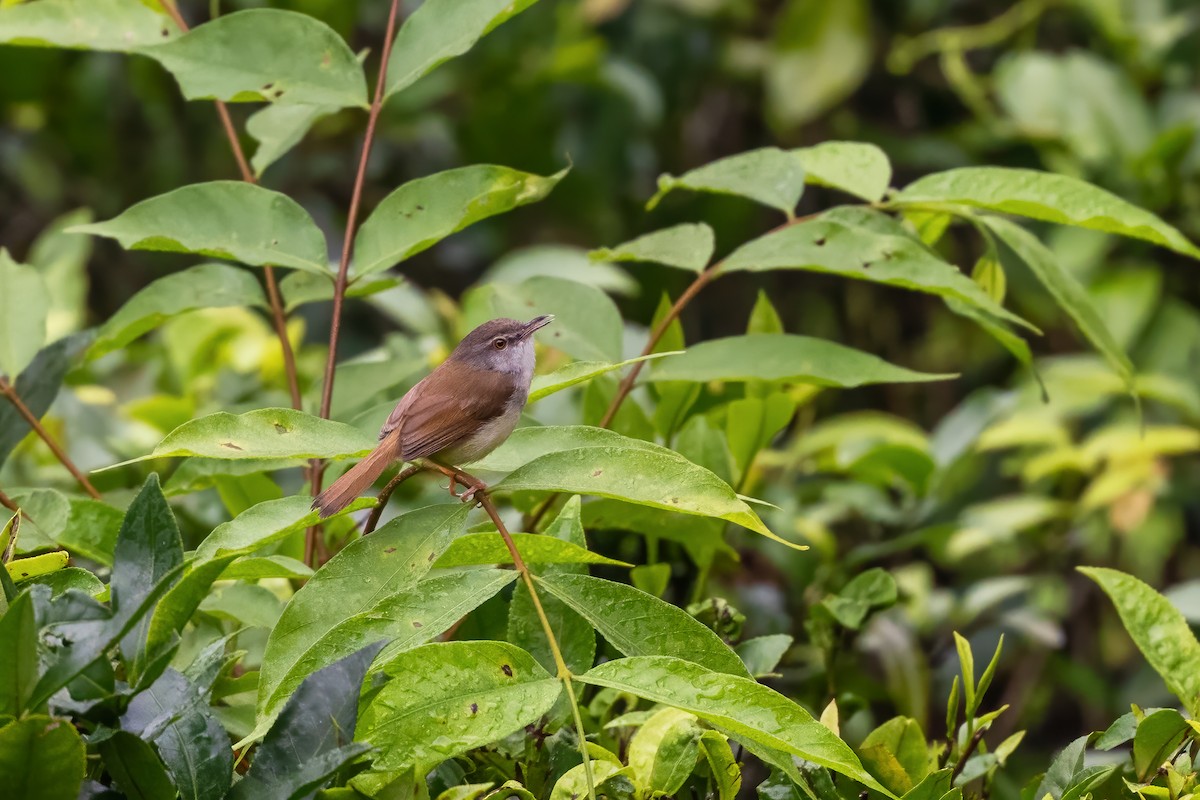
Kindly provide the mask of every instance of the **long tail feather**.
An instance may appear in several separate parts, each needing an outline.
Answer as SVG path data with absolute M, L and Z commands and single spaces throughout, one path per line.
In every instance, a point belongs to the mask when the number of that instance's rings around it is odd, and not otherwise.
M 368 489 L 382 473 L 397 457 L 395 440 L 389 438 L 382 441 L 378 447 L 315 498 L 311 508 L 319 511 L 320 518 L 324 519 L 340 511 Z

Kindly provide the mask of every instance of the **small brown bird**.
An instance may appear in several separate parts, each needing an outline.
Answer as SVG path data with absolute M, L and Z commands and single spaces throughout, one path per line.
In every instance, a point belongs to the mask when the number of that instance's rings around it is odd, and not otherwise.
M 539 316 L 526 323 L 506 318 L 492 320 L 477 327 L 464 338 L 446 360 L 405 394 L 380 430 L 378 447 L 315 498 L 313 505 L 323 519 L 339 511 L 368 489 L 386 468 L 397 460 L 409 462 L 424 458 L 442 469 L 480 459 L 501 444 L 514 431 L 529 394 L 535 363 L 533 333 L 553 321 L 553 316 Z

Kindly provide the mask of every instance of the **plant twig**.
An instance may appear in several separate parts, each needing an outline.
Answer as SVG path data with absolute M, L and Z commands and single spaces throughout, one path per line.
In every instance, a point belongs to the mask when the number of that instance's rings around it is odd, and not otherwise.
M 572 711 L 584 767 L 589 800 L 596 800 L 595 788 L 590 756 L 587 751 L 587 740 L 572 681 L 572 674 L 564 659 L 553 628 L 545 612 L 530 571 L 502 520 L 484 483 L 463 470 L 455 467 L 450 470 L 461 484 L 474 489 L 473 499 L 485 510 L 500 534 L 513 560 L 514 566 L 529 593 L 534 608 L 547 639 L 556 666 L 558 677 L 563 683 Z
M 382 512 L 390 499 L 391 495 L 400 484 L 417 473 L 425 470 L 426 466 L 419 464 L 414 464 L 401 470 L 384 488 L 378 495 L 376 504 L 368 518 L 362 532 L 363 536 L 370 534 L 375 530 Z
M 46 444 L 57 458 L 92 498 L 99 500 L 101 496 L 88 479 L 43 426 L 39 420 L 24 403 L 16 391 L 15 387 L 4 377 L 0 377 L 0 392 L 11 402 L 18 412 L 31 428 Z
M 964 748 L 962 753 L 953 768 L 950 778 L 951 786 L 961 773 L 970 757 L 981 741 L 986 731 L 987 726 L 980 726 L 973 734 Z
M 7 509 L 13 513 L 22 513 L 16 503 L 6 494 L 0 489 L 0 505 Z
M 348 282 L 348 270 L 351 257 L 368 162 L 385 96 L 387 68 L 394 40 L 396 23 L 399 13 L 399 0 L 391 0 L 379 70 L 370 109 L 348 211 L 343 246 L 334 288 L 329 346 L 320 407 L 320 417 L 329 419 L 334 385 L 338 341 L 340 336 L 341 318 Z M 324 462 L 314 461 L 311 468 L 310 486 L 314 497 L 321 492 L 324 473 Z M 311 563 L 318 536 L 318 528 L 314 526 L 307 531 L 305 546 L 305 563 Z
M 264 265 L 264 275 L 270 306 L 273 326 L 280 343 L 288 386 L 293 408 L 301 410 L 302 404 L 294 353 L 287 332 L 286 316 L 274 270 L 271 265 Z M 217 99 L 214 103 L 226 137 L 243 181 L 257 185 L 258 181 L 249 165 L 226 104 Z M 172 19 L 178 28 L 185 33 L 189 31 L 189 27 L 176 6 L 174 0 L 160 0 L 160 5 Z

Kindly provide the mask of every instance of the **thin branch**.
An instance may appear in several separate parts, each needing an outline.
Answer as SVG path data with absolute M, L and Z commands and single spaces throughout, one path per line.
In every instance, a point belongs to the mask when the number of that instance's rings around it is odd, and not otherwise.
M 271 311 L 273 326 L 280 343 L 288 386 L 293 408 L 301 410 L 302 404 L 294 353 L 287 332 L 286 316 L 274 270 L 271 265 L 264 265 L 264 275 Z M 257 185 L 257 180 L 247 160 L 226 104 L 218 99 L 214 104 L 243 181 Z M 160 0 L 160 5 L 183 33 L 188 32 L 189 27 L 176 6 L 174 0 Z
M 365 132 L 349 207 L 342 251 L 335 283 L 330 330 L 330 339 L 320 407 L 320 417 L 328 419 L 330 414 L 342 313 L 348 282 L 348 272 L 365 180 L 366 171 L 378 121 L 385 97 L 387 68 L 393 44 L 396 24 L 399 13 L 399 0 L 391 0 L 380 65 Z M 310 486 L 314 497 L 321 492 L 324 474 L 324 462 L 313 461 L 310 471 Z M 315 525 L 307 530 L 305 548 L 305 562 L 310 564 L 318 540 L 318 529 Z
M 17 393 L 15 387 L 6 379 L 0 376 L 0 392 L 11 402 L 18 412 L 31 428 L 46 444 L 55 456 L 80 484 L 89 495 L 95 499 L 101 499 L 101 495 L 44 427 L 39 420 L 24 403 Z
M 382 512 L 390 499 L 391 495 L 399 484 L 427 468 L 420 464 L 415 464 L 401 470 L 384 488 L 377 497 L 377 501 L 369 516 L 362 533 L 363 536 L 370 534 L 375 530 Z
M 981 726 L 974 732 L 956 763 L 952 771 L 950 778 L 951 786 L 961 773 L 970 757 L 982 740 L 988 726 Z
M 7 509 L 13 513 L 23 513 L 14 501 L 0 489 L 0 505 Z

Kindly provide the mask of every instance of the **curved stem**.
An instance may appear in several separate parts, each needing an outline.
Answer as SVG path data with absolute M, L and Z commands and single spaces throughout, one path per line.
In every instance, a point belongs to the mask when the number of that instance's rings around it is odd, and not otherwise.
M 294 353 L 287 335 L 286 316 L 273 267 L 264 264 L 264 275 L 274 328 L 280 343 L 285 372 L 293 408 L 301 410 L 302 404 Z M 254 184 L 258 182 L 247 160 L 226 104 L 218 99 L 215 106 L 243 182 Z M 189 27 L 172 0 L 160 0 L 160 5 L 172 19 L 178 28 L 186 33 Z
M 21 416 L 35 433 L 43 440 L 55 456 L 71 474 L 88 494 L 95 499 L 102 499 L 100 494 L 62 448 L 42 425 L 40 421 L 24 403 L 16 391 L 15 387 L 5 378 L 0 377 L 0 391 L 13 405 Z
M 423 465 L 415 464 L 401 470 L 385 487 L 378 495 L 376 505 L 372 510 L 363 529 L 362 536 L 368 535 L 374 531 L 381 515 L 395 489 L 403 482 L 414 475 L 426 469 Z

